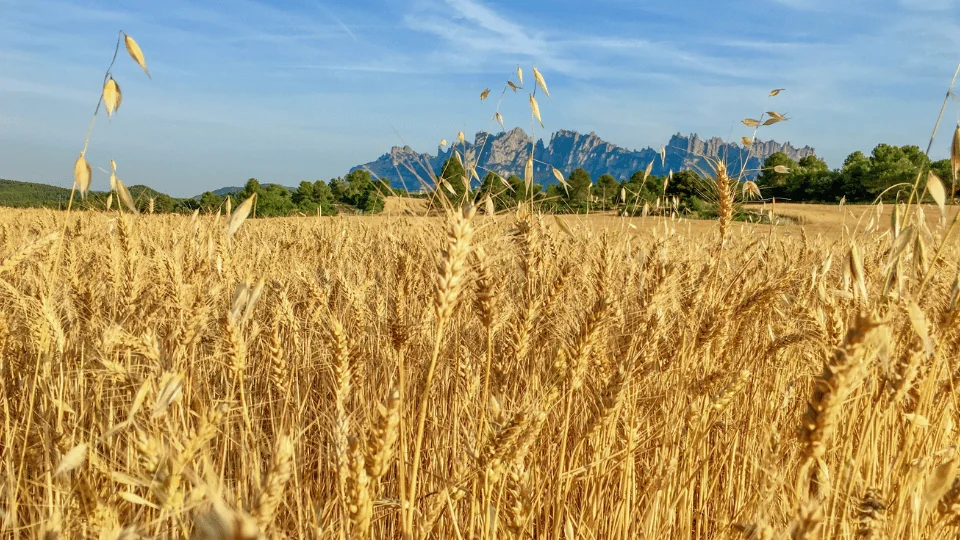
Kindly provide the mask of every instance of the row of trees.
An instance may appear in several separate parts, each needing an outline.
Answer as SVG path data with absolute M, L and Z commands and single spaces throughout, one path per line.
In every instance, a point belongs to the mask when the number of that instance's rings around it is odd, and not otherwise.
M 294 191 L 276 184 L 261 185 L 257 179 L 249 179 L 241 191 L 224 196 L 209 192 L 203 192 L 196 206 L 204 211 L 214 211 L 225 203 L 226 197 L 230 197 L 234 205 L 257 193 L 256 215 L 263 217 L 286 216 L 300 213 L 308 215 L 336 215 L 343 208 L 367 214 L 374 214 L 382 211 L 385 203 L 384 195 L 390 193 L 389 189 L 382 181 L 375 181 L 367 171 L 359 170 L 351 172 L 342 178 L 332 179 L 329 183 L 319 180 L 312 182 L 303 181 Z
M 842 200 L 851 203 L 871 203 L 879 198 L 887 201 L 894 200 L 913 185 L 920 174 L 933 170 L 949 187 L 953 180 L 952 164 L 948 159 L 933 162 L 916 146 L 898 146 L 878 144 L 868 156 L 859 151 L 850 154 L 839 169 L 831 170 L 823 159 L 813 155 L 795 161 L 780 151 L 766 158 L 756 180 L 762 198 L 796 202 L 836 203 Z M 579 167 L 566 176 L 567 187 L 554 183 L 545 188 L 534 183 L 528 191 L 523 179 L 515 175 L 503 179 L 494 172 L 487 173 L 476 190 L 469 195 L 472 200 L 481 201 L 489 194 L 499 212 L 531 197 L 544 211 L 560 213 L 618 209 L 636 211 L 646 205 L 653 207 L 657 199 L 676 201 L 680 210 L 710 215 L 711 191 L 706 180 L 693 170 L 686 170 L 675 173 L 670 177 L 647 175 L 645 171 L 637 171 L 630 178 L 619 180 L 606 173 L 594 181 L 586 170 Z M 453 201 L 464 201 L 467 196 L 463 168 L 459 160 L 451 157 L 438 172 L 442 187 L 435 193 Z
M 546 187 L 535 183 L 529 189 L 517 174 L 502 178 L 492 171 L 482 177 L 478 189 L 474 183 L 468 195 L 462 162 L 452 157 L 436 171 L 441 184 L 434 192 L 422 195 L 433 199 L 442 196 L 455 203 L 469 199 L 480 202 L 489 194 L 497 211 L 514 207 L 520 202 L 533 199 L 544 212 L 565 213 L 612 210 L 637 212 L 645 206 L 653 208 L 657 199 L 675 202 L 681 211 L 710 215 L 711 191 L 706 180 L 692 170 L 679 171 L 668 178 L 638 171 L 625 180 L 604 173 L 595 180 L 582 168 L 574 169 L 565 179 L 567 185 L 553 184 Z M 775 153 L 766 158 L 755 180 L 760 189 L 762 198 L 798 202 L 836 203 L 842 200 L 851 203 L 868 203 L 878 199 L 893 200 L 916 181 L 918 174 L 934 171 L 949 187 L 954 179 L 950 160 L 931 161 L 917 146 L 898 146 L 879 144 L 868 156 L 859 151 L 850 154 L 839 169 L 831 170 L 823 160 L 813 154 L 795 161 L 782 152 Z M 374 180 L 367 171 L 359 170 L 329 181 L 301 182 L 298 188 L 292 190 L 276 184 L 263 184 L 251 178 L 240 191 L 224 196 L 205 191 L 199 199 L 177 199 L 143 186 L 131 186 L 130 191 L 142 211 L 146 211 L 151 201 L 155 212 L 188 212 L 198 209 L 209 213 L 222 208 L 228 195 L 235 206 L 253 194 L 257 194 L 256 215 L 263 217 L 297 215 L 335 215 L 342 211 L 374 214 L 383 211 L 386 195 L 416 196 L 391 187 L 381 180 Z M 106 193 L 92 194 L 84 204 L 102 208 Z M 19 183 L 8 182 L 8 191 L 18 189 Z
M 645 203 L 652 206 L 657 198 L 677 198 L 682 208 L 699 209 L 706 197 L 704 181 L 697 173 L 687 170 L 673 174 L 671 179 L 659 176 L 647 175 L 645 171 L 637 171 L 629 179 L 619 180 L 609 174 L 603 174 L 594 182 L 589 172 L 582 168 L 576 168 L 565 178 L 567 185 L 551 184 L 545 190 L 541 184 L 533 184 L 528 191 L 524 179 L 512 174 L 505 179 L 494 172 L 489 172 L 483 177 L 477 190 L 469 194 L 471 200 L 482 201 L 489 194 L 497 211 L 507 209 L 527 200 L 534 200 L 543 211 L 558 213 L 582 213 L 588 211 L 600 211 L 621 208 L 640 209 Z M 454 202 L 462 202 L 468 197 L 463 178 L 463 168 L 458 159 L 450 158 L 441 168 L 438 174 L 442 186 L 434 193 Z
M 764 198 L 805 202 L 836 203 L 843 199 L 851 203 L 870 203 L 879 198 L 886 201 L 895 200 L 899 193 L 915 183 L 918 175 L 932 171 L 942 179 L 945 185 L 950 186 L 953 181 L 953 170 L 949 159 L 932 162 L 918 146 L 898 146 L 878 144 L 868 156 L 859 151 L 850 154 L 839 169 L 831 170 L 823 160 L 815 156 L 809 156 L 796 161 L 779 152 L 768 157 L 756 181 Z M 777 172 L 778 165 L 786 168 L 786 172 Z

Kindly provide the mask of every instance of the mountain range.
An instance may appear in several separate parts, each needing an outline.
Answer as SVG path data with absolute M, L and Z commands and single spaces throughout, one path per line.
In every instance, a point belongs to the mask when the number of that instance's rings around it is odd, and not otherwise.
M 634 172 L 644 170 L 653 161 L 651 174 L 661 176 L 673 171 L 692 169 L 702 173 L 711 171 L 708 158 L 725 158 L 729 170 L 739 172 L 748 153 L 746 147 L 714 137 L 704 140 L 696 134 L 685 136 L 676 133 L 661 149 L 647 148 L 639 150 L 630 150 L 603 140 L 593 132 L 585 135 L 573 130 L 560 130 L 552 134 L 547 144 L 541 139 L 534 141 L 520 127 L 496 134 L 477 132 L 473 141 L 438 148 L 436 155 L 417 152 L 408 146 L 394 147 L 375 161 L 353 167 L 351 171 L 361 169 L 368 171 L 377 178 L 389 179 L 392 186 L 413 191 L 432 184 L 430 173 L 437 171 L 456 150 L 467 163 L 476 163 L 478 175 L 482 177 L 490 170 L 505 178 L 511 174 L 521 176 L 532 144 L 534 155 L 534 175 L 536 183 L 547 184 L 555 183 L 552 167 L 567 175 L 576 168 L 585 168 L 594 179 L 603 174 L 610 174 L 619 179 L 629 178 Z M 816 153 L 809 145 L 798 149 L 789 143 L 755 140 L 745 165 L 751 178 L 767 156 L 782 151 L 794 160 Z

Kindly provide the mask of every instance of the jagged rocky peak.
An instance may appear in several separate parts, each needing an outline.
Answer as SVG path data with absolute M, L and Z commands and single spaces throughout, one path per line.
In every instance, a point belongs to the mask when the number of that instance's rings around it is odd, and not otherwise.
M 529 154 L 531 139 L 521 128 L 515 128 L 510 131 L 494 135 L 479 131 L 476 136 L 476 148 L 483 148 L 479 163 L 488 169 L 497 171 L 501 174 L 507 174 L 511 172 L 516 172 L 516 163 L 523 163 Z
M 599 137 L 594 131 L 585 135 L 573 130 L 561 129 L 551 135 L 547 144 L 541 139 L 534 140 L 520 127 L 504 132 L 493 134 L 481 131 L 476 133 L 473 142 L 457 143 L 438 149 L 436 156 L 418 153 L 408 146 L 396 147 L 376 161 L 353 168 L 365 168 L 380 177 L 388 178 L 397 186 L 410 185 L 410 178 L 415 174 L 422 178 L 429 178 L 456 150 L 468 163 L 476 163 L 478 171 L 494 171 L 502 175 L 522 174 L 533 141 L 536 181 L 546 183 L 556 182 L 550 169 L 554 167 L 567 174 L 576 168 L 584 168 L 595 178 L 603 174 L 610 174 L 617 178 L 627 178 L 637 171 L 645 169 L 653 161 L 652 175 L 665 175 L 669 172 L 691 168 L 702 171 L 710 170 L 704 157 L 723 157 L 734 171 L 744 167 L 754 171 L 768 155 L 782 151 L 795 160 L 814 153 L 814 149 L 808 146 L 797 148 L 788 143 L 756 140 L 751 151 L 735 143 L 729 143 L 718 137 L 703 140 L 696 134 L 685 136 L 676 133 L 663 148 L 663 154 L 659 149 L 649 148 L 632 150 L 620 147 Z
M 691 155 L 714 156 L 724 156 L 726 151 L 736 150 L 738 152 L 744 148 L 735 143 L 729 143 L 718 137 L 713 137 L 706 140 L 701 139 L 696 133 L 684 136 L 678 133 L 673 135 L 667 145 L 667 149 L 682 150 Z M 815 150 L 809 146 L 798 148 L 792 146 L 790 142 L 780 143 L 771 140 L 767 141 L 757 139 L 753 144 L 753 154 L 764 159 L 775 152 L 783 152 L 792 159 L 797 160 L 803 157 L 815 154 Z
M 402 147 L 396 146 L 392 147 L 388 155 L 392 157 L 404 157 L 424 155 L 430 155 L 428 154 L 419 154 L 408 145 Z

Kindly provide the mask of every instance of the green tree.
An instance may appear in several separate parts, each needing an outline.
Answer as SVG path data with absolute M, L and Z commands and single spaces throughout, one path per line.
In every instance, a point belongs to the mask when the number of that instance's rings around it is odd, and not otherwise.
M 158 213 L 172 213 L 178 205 L 176 199 L 164 193 L 158 193 L 154 199 L 154 211 Z
M 213 213 L 223 205 L 224 201 L 223 197 L 207 190 L 201 196 L 199 202 L 199 208 L 203 211 L 209 213 Z
M 883 144 L 879 144 L 873 151 L 873 163 L 870 171 L 875 175 L 871 195 L 876 197 L 884 193 L 884 198 L 888 200 L 895 199 L 898 191 L 904 191 L 910 188 L 906 186 L 888 191 L 886 190 L 898 184 L 903 184 L 912 186 L 915 182 L 918 174 L 928 172 L 930 165 L 930 160 L 918 147 L 913 145 L 899 147 Z
M 567 194 L 564 188 L 559 184 L 550 184 L 547 188 L 542 197 L 544 211 L 558 213 L 564 213 L 569 208 Z
M 603 174 L 597 179 L 597 183 L 593 190 L 593 194 L 599 199 L 601 208 L 609 208 L 615 200 L 619 197 L 620 188 L 620 184 L 611 174 Z
M 333 194 L 329 186 L 320 179 L 312 183 L 305 181 L 301 182 L 299 187 L 292 195 L 292 200 L 298 210 L 308 215 L 316 215 L 318 211 L 322 215 L 337 215 L 337 210 L 334 203 Z
M 374 179 L 373 183 L 375 190 L 383 196 L 406 196 L 408 195 L 406 191 L 402 189 L 396 189 L 391 186 L 389 180 L 384 178 Z
M 814 154 L 811 154 L 800 159 L 797 163 L 798 166 L 809 172 L 822 172 L 829 171 L 829 168 L 825 161 Z
M 260 196 L 263 189 L 258 180 L 254 178 L 250 178 L 245 184 L 243 189 L 233 194 L 227 195 L 227 197 L 231 198 L 235 208 L 238 202 L 239 203 L 245 200 L 255 193 Z
M 765 198 L 779 198 L 786 197 L 786 186 L 789 175 L 798 165 L 798 163 L 782 152 L 775 152 L 767 157 L 763 162 L 762 169 L 755 181 Z M 788 171 L 783 173 L 777 172 L 774 168 L 779 166 L 787 167 Z
M 665 178 L 657 176 L 646 176 L 645 170 L 637 171 L 622 185 L 626 193 L 627 199 L 625 202 L 632 207 L 634 213 L 638 212 L 643 207 L 644 203 L 653 204 L 656 198 L 662 195 L 663 187 Z
M 525 180 L 516 175 L 511 175 L 507 180 L 511 186 L 513 195 L 517 203 L 518 202 L 536 199 L 542 189 L 542 185 L 534 183 L 530 185 L 529 194 L 528 192 Z
M 871 160 L 859 150 L 852 153 L 846 158 L 842 167 L 838 181 L 841 196 L 846 198 L 849 202 L 867 201 L 870 197 L 868 189 L 868 183 L 871 176 Z
M 340 203 L 344 201 L 345 195 L 348 188 L 348 184 L 342 178 L 338 177 L 330 180 L 329 185 L 334 202 Z
M 356 170 L 347 174 L 343 179 L 345 184 L 340 197 L 340 202 L 352 205 L 358 207 L 361 202 L 364 198 L 366 192 L 373 188 L 373 183 L 371 175 L 366 170 Z
M 295 206 L 292 200 L 290 191 L 285 187 L 275 184 L 269 184 L 258 193 L 256 204 L 257 217 L 268 217 L 287 216 L 291 214 Z
M 332 201 L 340 204 L 352 206 L 359 211 L 366 213 L 377 213 L 383 210 L 385 202 L 381 191 L 382 185 L 379 180 L 375 182 L 369 172 L 365 170 L 359 169 L 350 172 L 342 178 L 336 178 L 331 180 L 328 187 Z M 315 185 L 315 190 L 325 193 L 324 188 Z
M 691 170 L 683 170 L 674 174 L 667 184 L 666 197 L 677 197 L 682 204 L 694 198 L 698 198 L 703 195 L 705 182 L 697 173 Z
M 904 146 L 900 147 L 881 143 L 876 146 L 869 157 L 858 151 L 849 155 L 840 171 L 838 182 L 840 192 L 849 202 L 871 202 L 882 195 L 884 200 L 894 200 L 912 187 L 918 176 L 931 169 L 930 159 L 916 146 Z
M 376 189 L 375 187 L 371 186 L 371 188 L 363 192 L 357 202 L 357 208 L 366 214 L 374 214 L 382 212 L 385 206 L 385 200 Z
M 436 189 L 441 193 L 456 206 L 465 202 L 466 196 L 466 187 L 464 184 L 464 169 L 460 161 L 455 156 L 451 155 L 436 173 L 440 181 Z M 444 181 L 454 192 L 450 193 L 446 186 L 442 185 Z
M 568 194 L 567 199 L 572 202 L 579 203 L 585 203 L 590 200 L 591 192 L 593 185 L 589 172 L 582 168 L 578 168 L 571 172 L 567 179 L 568 187 Z
M 839 199 L 837 185 L 838 173 L 830 170 L 825 161 L 813 154 L 800 159 L 795 166 L 787 173 L 785 181 L 779 192 L 778 196 L 787 198 L 792 201 L 819 202 L 834 202 Z M 762 194 L 767 197 L 774 195 L 769 192 Z
M 233 201 L 234 208 L 254 194 L 258 196 L 254 204 L 255 213 L 251 213 L 251 217 L 270 217 L 290 215 L 295 206 L 292 200 L 291 194 L 287 188 L 276 184 L 261 185 L 257 179 L 251 178 L 246 183 L 243 189 L 230 197 Z
M 495 209 L 498 211 L 513 207 L 516 203 L 516 196 L 514 188 L 506 186 L 505 182 L 497 173 L 490 171 L 484 177 L 481 182 L 478 195 L 478 200 L 482 200 L 488 194 L 494 202 Z

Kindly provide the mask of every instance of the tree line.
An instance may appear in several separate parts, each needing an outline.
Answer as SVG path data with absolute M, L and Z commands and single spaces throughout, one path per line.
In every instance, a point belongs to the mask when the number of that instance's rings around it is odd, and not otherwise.
M 953 169 L 949 159 L 932 161 L 916 146 L 897 146 L 879 143 L 868 156 L 859 150 L 850 154 L 840 168 L 831 170 L 823 159 L 813 155 L 794 160 L 781 151 L 768 156 L 754 179 L 763 200 L 817 203 L 871 203 L 877 200 L 892 201 L 908 192 L 919 176 L 931 171 L 940 177 L 948 188 L 953 184 Z M 528 189 L 523 179 L 514 174 L 504 179 L 494 172 L 488 172 L 482 179 L 478 188 L 468 196 L 476 202 L 481 202 L 489 195 L 497 211 L 512 207 L 523 201 L 534 200 L 545 212 L 564 213 L 617 210 L 627 213 L 654 212 L 658 208 L 667 208 L 700 217 L 712 217 L 715 212 L 708 180 L 694 170 L 684 170 L 665 176 L 648 175 L 645 171 L 638 171 L 624 180 L 604 173 L 594 181 L 588 171 L 578 167 L 565 176 L 566 185 L 552 184 L 546 187 L 535 183 Z M 465 200 L 468 194 L 463 181 L 463 165 L 452 156 L 438 171 L 440 185 L 434 193 L 455 202 Z
M 222 207 L 229 196 L 234 205 L 256 194 L 256 215 L 262 217 L 288 216 L 297 214 L 330 216 L 337 215 L 343 210 L 348 210 L 352 213 L 375 214 L 384 210 L 385 196 L 390 193 L 389 187 L 382 181 L 373 179 L 368 171 L 356 170 L 341 178 L 335 178 L 327 182 L 320 180 L 312 182 L 302 181 L 297 189 L 291 190 L 276 184 L 263 185 L 256 179 L 249 179 L 243 189 L 237 192 L 221 196 L 212 192 L 204 192 L 196 202 L 196 208 L 209 212 Z
M 774 153 L 765 160 L 763 168 L 756 181 L 765 198 L 803 202 L 836 203 L 842 200 L 849 203 L 870 203 L 876 200 L 890 201 L 895 200 L 917 181 L 917 176 L 931 171 L 940 177 L 946 186 L 953 186 L 953 169 L 949 159 L 933 161 L 917 146 L 898 146 L 879 143 L 868 156 L 860 151 L 851 153 L 840 168 L 831 170 L 822 159 L 812 155 L 795 162 L 783 153 Z
M 472 201 L 479 204 L 489 197 L 497 211 L 505 210 L 525 201 L 533 201 L 546 213 L 578 213 L 615 210 L 632 215 L 667 208 L 695 217 L 711 217 L 715 212 L 706 178 L 694 170 L 683 170 L 666 176 L 648 175 L 644 169 L 620 180 L 606 173 L 593 179 L 588 171 L 578 167 L 564 177 L 565 183 L 527 185 L 517 174 L 503 178 L 494 172 L 488 172 L 466 190 L 464 168 L 458 159 L 451 157 L 436 170 L 437 187 L 416 193 L 390 187 L 387 181 L 373 178 L 368 171 L 358 170 L 329 181 L 302 182 L 294 190 L 275 184 L 262 184 L 252 177 L 238 192 L 222 195 L 207 191 L 198 198 L 175 198 L 144 186 L 130 186 L 130 191 L 140 211 L 189 213 L 198 210 L 211 213 L 223 208 L 228 197 L 234 206 L 257 193 L 256 216 L 331 215 L 346 213 L 376 214 L 383 211 L 386 196 L 425 197 L 436 203 L 441 196 L 454 203 Z M 850 154 L 838 169 L 830 169 L 822 158 L 812 154 L 795 161 L 781 151 L 768 156 L 754 178 L 763 200 L 820 203 L 866 203 L 895 200 L 922 175 L 931 170 L 940 177 L 953 195 L 953 169 L 949 159 L 932 161 L 916 146 L 878 144 L 869 155 L 857 150 Z M 69 189 L 22 182 L 0 181 L 0 206 L 63 208 L 69 198 Z M 75 209 L 104 209 L 108 193 L 91 191 L 85 199 L 73 201 Z

